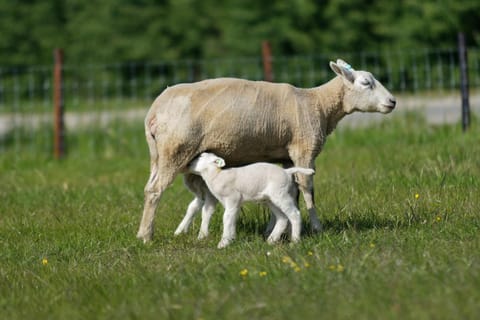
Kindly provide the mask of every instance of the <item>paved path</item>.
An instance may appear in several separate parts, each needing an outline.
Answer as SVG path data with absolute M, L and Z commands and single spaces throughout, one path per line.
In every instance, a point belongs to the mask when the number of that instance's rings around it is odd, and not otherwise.
M 403 113 L 409 111 L 414 112 L 418 112 L 424 115 L 428 123 L 434 124 L 449 123 L 460 123 L 461 119 L 461 100 L 460 95 L 435 95 L 414 96 L 401 96 L 397 97 L 397 107 L 395 111 L 388 115 L 384 115 L 376 113 L 356 113 L 346 117 L 339 123 L 339 128 L 346 127 L 361 127 L 395 117 L 401 117 Z M 119 120 L 131 122 L 142 122 L 149 107 L 132 109 L 115 111 L 113 110 L 93 112 L 66 112 L 65 117 L 65 125 L 68 131 L 94 126 L 102 128 L 106 127 L 113 121 Z M 16 127 L 25 127 L 31 129 L 39 128 L 43 125 L 51 123 L 52 119 L 52 114 L 33 115 L 17 114 L 18 115 L 0 115 L 0 136 L 4 135 Z M 480 93 L 470 95 L 470 103 L 471 113 L 480 116 Z
M 352 127 L 365 126 L 375 122 L 379 122 L 394 117 L 401 117 L 404 112 L 417 112 L 423 115 L 428 123 L 433 124 L 442 124 L 446 123 L 450 124 L 457 123 L 461 123 L 461 98 L 460 94 L 456 95 L 433 95 L 401 96 L 397 96 L 397 108 L 391 114 L 387 115 L 377 114 L 356 113 L 346 117 L 340 122 L 339 127 Z M 476 94 L 471 94 L 469 100 L 471 114 L 475 114 L 476 116 L 480 116 L 480 93 Z

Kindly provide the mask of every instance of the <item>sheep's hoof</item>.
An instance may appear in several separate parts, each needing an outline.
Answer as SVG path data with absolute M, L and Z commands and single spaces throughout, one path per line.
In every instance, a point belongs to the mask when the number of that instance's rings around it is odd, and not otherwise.
M 153 238 L 153 234 L 151 233 L 146 233 L 139 231 L 136 236 L 138 239 L 143 240 L 143 243 L 146 244 L 146 243 L 151 242 L 152 238 Z
M 312 224 L 311 227 L 311 232 L 315 234 L 320 233 L 321 233 L 323 229 L 321 224 L 320 223 L 318 224 Z

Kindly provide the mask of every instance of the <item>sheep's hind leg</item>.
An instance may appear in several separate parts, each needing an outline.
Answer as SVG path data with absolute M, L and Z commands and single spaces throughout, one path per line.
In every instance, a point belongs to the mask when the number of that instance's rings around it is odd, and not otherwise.
M 155 215 L 155 211 L 162 194 L 165 190 L 172 182 L 177 173 L 175 169 L 169 168 L 162 168 L 152 172 L 144 190 L 145 197 L 143 214 L 137 235 L 137 238 L 142 239 L 145 244 L 153 239 L 153 224 Z

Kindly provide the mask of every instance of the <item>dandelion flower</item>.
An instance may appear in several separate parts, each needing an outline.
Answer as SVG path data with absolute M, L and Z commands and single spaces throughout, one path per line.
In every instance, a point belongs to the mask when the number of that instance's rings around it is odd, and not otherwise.
M 340 264 L 338 264 L 336 270 L 338 272 L 343 272 L 344 270 L 344 266 Z
M 282 258 L 282 262 L 285 263 L 291 263 L 292 261 L 292 260 L 289 256 L 285 256 Z
M 241 275 L 239 276 L 246 277 L 248 274 L 248 270 L 246 269 L 242 269 L 244 270 L 241 270 L 239 274 Z
M 265 277 L 267 274 L 267 272 L 265 271 L 260 271 L 259 274 L 260 277 Z
M 419 199 L 420 196 L 417 192 L 415 195 L 415 199 Z
M 307 255 L 308 253 L 308 256 L 313 256 L 313 252 L 312 251 L 308 251 Z
M 310 266 L 311 265 L 307 262 L 304 262 L 304 266 L 305 268 L 309 268 Z
M 42 265 L 47 265 L 48 263 L 48 259 L 47 258 L 43 258 L 42 261 Z
M 437 216 L 436 219 L 437 222 L 440 222 L 441 221 L 441 217 L 439 216 Z
M 336 266 L 334 265 L 330 265 L 328 268 L 332 271 L 334 271 L 336 268 Z
M 296 272 L 300 272 L 301 270 L 301 268 L 296 265 L 294 268 L 295 273 Z
M 374 248 L 375 247 L 375 243 L 371 242 L 373 243 L 370 243 L 370 248 Z

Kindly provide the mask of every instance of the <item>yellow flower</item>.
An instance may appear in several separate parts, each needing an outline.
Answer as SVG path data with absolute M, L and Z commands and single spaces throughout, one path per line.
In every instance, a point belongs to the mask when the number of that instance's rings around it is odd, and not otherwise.
M 246 269 L 242 269 L 244 270 L 241 270 L 239 274 L 241 275 L 239 276 L 246 277 L 248 274 L 248 270 Z
M 313 252 L 312 251 L 308 251 L 308 253 L 306 253 L 310 256 L 313 256 Z
M 300 272 L 301 270 L 301 268 L 297 266 L 295 266 L 294 269 L 295 272 Z
M 375 246 L 376 245 L 372 242 L 371 244 L 370 242 L 370 248 L 374 248 Z
M 436 219 L 437 222 L 440 222 L 441 221 L 441 217 L 439 216 L 437 216 Z
M 45 265 L 49 264 L 48 263 L 48 262 L 47 258 L 43 258 L 42 260 L 42 264 Z
M 311 265 L 307 262 L 304 262 L 304 266 L 305 268 L 309 268 L 310 266 Z
M 420 196 L 417 192 L 415 195 L 415 199 L 419 199 Z
M 344 267 L 343 265 L 339 264 L 335 265 L 330 265 L 329 268 L 331 271 L 342 272 L 343 272 L 345 268 Z
M 267 275 L 267 272 L 265 271 L 260 271 L 259 274 L 260 277 L 263 277 Z
M 282 258 L 282 262 L 285 263 L 291 263 L 292 261 L 292 260 L 289 256 L 285 256 Z

